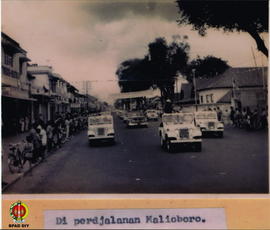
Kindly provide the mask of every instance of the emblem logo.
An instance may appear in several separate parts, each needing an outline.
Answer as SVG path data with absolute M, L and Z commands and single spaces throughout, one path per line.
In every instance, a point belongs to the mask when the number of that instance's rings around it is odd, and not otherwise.
M 29 211 L 27 205 L 20 201 L 18 201 L 14 203 L 10 206 L 10 215 L 16 224 L 17 223 L 23 223 L 25 219 L 28 215 Z

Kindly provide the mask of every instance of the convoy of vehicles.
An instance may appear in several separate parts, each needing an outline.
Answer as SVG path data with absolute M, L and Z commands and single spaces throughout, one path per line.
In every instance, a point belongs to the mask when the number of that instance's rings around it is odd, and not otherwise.
M 217 113 L 214 111 L 202 111 L 198 112 L 195 112 L 195 120 L 196 126 L 200 128 L 204 136 L 206 134 L 211 134 L 216 135 L 220 137 L 223 137 L 224 127 L 223 122 L 222 124 L 219 120 L 218 122 Z
M 202 138 L 203 134 L 210 133 L 223 137 L 224 127 L 223 123 L 218 120 L 216 111 L 183 112 L 167 113 L 160 114 L 159 110 L 149 109 L 144 112 L 140 111 L 115 110 L 116 114 L 125 123 L 127 128 L 134 127 L 148 127 L 148 120 L 158 120 L 161 114 L 161 121 L 159 129 L 160 143 L 161 147 L 170 152 L 177 149 L 177 147 L 182 147 L 189 146 L 192 150 L 200 152 L 202 149 Z M 112 114 L 100 114 L 96 115 L 93 115 L 88 118 L 88 138 L 90 143 L 97 141 L 105 141 L 114 142 L 115 132 L 114 134 L 113 119 Z
M 162 121 L 159 128 L 160 143 L 162 148 L 164 148 L 169 152 L 173 151 L 177 147 L 190 145 L 195 151 L 201 151 L 202 145 L 202 134 L 199 128 L 195 126 L 194 117 L 194 113 L 164 113 L 162 117 Z
M 115 134 L 112 115 L 108 114 L 95 114 L 97 115 L 92 115 L 88 117 L 88 139 L 90 144 L 96 143 L 98 141 L 106 141 L 112 143 L 114 143 L 115 139 Z

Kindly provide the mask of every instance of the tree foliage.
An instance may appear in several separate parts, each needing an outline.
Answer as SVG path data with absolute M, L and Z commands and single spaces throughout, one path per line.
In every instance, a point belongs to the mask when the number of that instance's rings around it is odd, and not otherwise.
M 146 57 L 143 59 L 130 59 L 125 61 L 121 63 L 116 72 L 118 76 L 118 82 L 121 89 L 121 92 L 127 92 L 145 90 L 150 88 L 152 84 L 148 76 L 148 61 Z
M 198 0 L 194 1 L 188 0 L 177 0 L 178 6 L 180 10 L 180 19 L 177 21 L 181 24 L 191 24 L 194 29 L 198 31 L 200 35 L 204 36 L 208 28 L 222 29 L 225 31 L 243 31 L 249 33 L 256 42 L 258 50 L 268 57 L 268 50 L 263 40 L 260 36 L 260 33 L 264 32 L 268 32 L 268 1 L 266 0 L 251 1 L 241 0 L 214 0 Z
M 185 35 L 182 39 L 180 36 L 174 36 L 172 43 L 168 44 L 165 38 L 157 38 L 152 42 L 148 43 L 148 52 L 144 59 L 133 59 L 122 62 L 118 68 L 116 72 L 119 80 L 119 85 L 121 89 L 121 92 L 125 92 L 142 90 L 150 88 L 152 86 L 157 86 L 161 91 L 163 98 L 173 98 L 174 79 L 178 72 L 183 72 L 186 66 L 189 59 L 189 52 L 190 48 Z
M 192 80 L 193 75 L 193 71 L 195 71 L 195 77 L 198 78 L 212 78 L 220 74 L 221 74 L 230 67 L 227 63 L 227 61 L 225 61 L 220 58 L 215 57 L 210 55 L 203 58 L 199 57 L 191 61 L 188 65 L 186 69 L 186 72 L 187 80 L 191 82 Z

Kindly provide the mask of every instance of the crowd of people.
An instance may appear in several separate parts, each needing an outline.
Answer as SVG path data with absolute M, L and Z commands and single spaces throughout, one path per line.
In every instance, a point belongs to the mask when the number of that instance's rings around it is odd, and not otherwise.
M 57 114 L 55 120 L 50 120 L 45 123 L 41 115 L 34 123 L 30 125 L 26 138 L 23 142 L 25 143 L 23 148 L 25 152 L 29 153 L 27 155 L 28 159 L 31 163 L 35 163 L 35 162 L 44 160 L 46 154 L 56 149 L 61 148 L 64 143 L 70 140 L 72 136 L 74 136 L 77 132 L 82 130 L 87 127 L 87 114 L 67 113 L 69 114 Z
M 222 109 L 219 107 L 214 107 L 210 108 L 210 107 L 205 109 L 205 110 L 214 111 L 217 113 L 217 117 L 219 121 L 223 122 L 226 125 L 233 125 L 234 127 L 243 128 L 250 130 L 255 130 L 264 129 L 268 127 L 268 118 L 267 109 L 265 108 L 256 108 L 252 110 L 248 107 L 240 108 L 235 108 L 231 107 L 230 109 Z M 173 106 L 170 100 L 166 100 L 165 106 L 164 110 L 166 113 L 177 112 L 178 110 L 175 111 Z M 181 111 L 182 107 L 180 106 L 179 110 Z
M 267 112 L 265 108 L 259 109 L 261 110 L 256 109 L 252 110 L 248 107 L 241 109 L 233 109 L 231 106 L 230 116 L 233 126 L 240 128 L 244 128 L 252 130 L 264 129 L 268 127 L 267 116 L 268 118 Z
M 214 111 L 218 114 L 217 115 L 218 120 L 222 122 L 226 125 L 231 125 L 238 128 L 244 128 L 250 130 L 255 130 L 264 129 L 268 127 L 268 123 L 267 121 L 268 117 L 267 112 L 265 108 L 251 110 L 249 107 L 241 108 L 235 108 L 235 110 L 232 106 L 230 109 L 221 110 L 219 107 L 213 108 L 208 108 L 208 110 Z

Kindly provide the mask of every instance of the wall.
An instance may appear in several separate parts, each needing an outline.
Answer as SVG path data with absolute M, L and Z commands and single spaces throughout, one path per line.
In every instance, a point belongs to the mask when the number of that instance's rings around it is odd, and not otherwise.
M 213 101 L 209 101 L 208 103 L 215 103 L 223 97 L 230 89 L 210 89 L 208 90 L 199 91 L 198 93 L 199 97 L 198 99 L 200 100 L 200 104 L 207 104 L 206 97 L 206 95 L 211 95 L 212 93 L 213 97 Z M 203 103 L 201 100 L 201 96 L 203 96 Z

